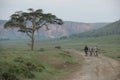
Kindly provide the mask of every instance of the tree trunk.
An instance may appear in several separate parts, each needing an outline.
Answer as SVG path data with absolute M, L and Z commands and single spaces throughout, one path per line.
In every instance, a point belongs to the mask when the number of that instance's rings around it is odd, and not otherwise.
M 32 25 L 33 30 L 32 31 L 31 44 L 31 49 L 33 52 L 34 48 L 34 38 L 35 26 L 35 17 L 32 22 L 33 26 Z
M 34 34 L 32 34 L 31 43 L 31 49 L 33 52 L 34 48 Z

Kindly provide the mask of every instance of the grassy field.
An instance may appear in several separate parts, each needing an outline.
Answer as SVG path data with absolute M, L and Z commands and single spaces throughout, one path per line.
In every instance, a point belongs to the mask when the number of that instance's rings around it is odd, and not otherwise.
M 68 40 L 66 40 L 60 43 L 60 44 L 65 43 L 63 46 L 65 48 L 71 48 L 76 49 L 82 51 L 83 51 L 84 46 L 87 45 L 89 46 L 87 47 L 92 47 L 97 46 L 99 49 L 99 54 L 101 54 L 115 59 L 120 61 L 120 35 L 112 35 L 110 36 L 97 37 L 95 38 L 96 37 L 92 38 L 75 38 Z
M 35 48 L 35 50 L 33 51 L 30 50 L 28 45 L 26 44 L 30 41 L 24 40 L 19 41 L 14 40 L 10 41 L 1 41 L 0 44 L 0 80 L 59 80 L 60 75 L 66 74 L 72 71 L 76 66 L 80 66 L 82 63 L 82 58 L 77 58 L 79 57 L 73 54 L 70 54 L 62 49 L 58 49 L 54 48 L 57 44 L 53 42 L 49 41 L 36 41 Z M 79 61 L 81 61 L 81 64 L 79 64 Z
M 69 54 L 63 50 L 68 49 L 68 48 L 83 51 L 84 46 L 87 45 L 90 47 L 98 46 L 99 50 L 99 54 L 105 55 L 120 61 L 120 39 L 119 35 L 112 35 L 112 36 L 93 38 L 81 38 L 67 39 L 61 40 L 57 39 L 53 40 L 46 40 L 36 41 L 35 46 L 35 50 L 33 51 L 32 52 L 27 44 L 30 42 L 26 40 L 20 40 L 4 41 L 0 41 L 0 80 L 3 78 L 6 80 L 47 80 L 59 80 L 60 75 L 66 74 L 73 70 L 76 66 L 80 66 L 82 63 L 82 58 L 77 58 L 79 57 L 74 54 Z M 62 49 L 57 49 L 53 48 L 56 46 L 61 46 Z M 81 64 L 78 63 L 81 61 Z
M 85 45 L 88 45 L 88 47 L 93 47 L 97 46 L 99 49 L 99 54 L 101 54 L 115 59 L 120 61 L 120 35 L 112 35 L 108 36 L 97 37 L 91 38 L 76 38 L 70 39 L 58 40 L 60 39 L 52 40 L 47 42 L 46 40 L 45 44 L 43 41 L 41 45 L 47 44 L 45 45 L 51 45 L 51 47 L 53 47 L 57 45 L 61 46 L 63 49 L 69 49 L 67 48 L 74 49 L 78 50 L 83 51 Z M 48 46 L 43 46 L 46 47 Z

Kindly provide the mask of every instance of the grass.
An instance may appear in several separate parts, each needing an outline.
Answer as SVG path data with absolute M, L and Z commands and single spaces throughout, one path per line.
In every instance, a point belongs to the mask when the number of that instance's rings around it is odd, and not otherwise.
M 98 46 L 99 50 L 99 54 L 101 54 L 112 58 L 120 61 L 120 35 L 112 35 L 108 36 L 97 37 L 89 38 L 76 38 L 70 39 L 58 40 L 60 39 L 52 40 L 50 43 L 48 42 L 44 44 L 52 44 L 52 46 L 58 45 L 63 47 L 61 48 L 67 49 L 65 48 L 70 48 L 78 50 L 83 51 L 85 45 L 88 45 L 90 47 Z
M 79 60 L 76 55 L 72 54 L 68 54 L 63 50 L 54 48 L 55 44 L 54 42 L 50 43 L 46 41 L 40 42 L 40 43 L 37 41 L 34 52 L 33 50 L 32 52 L 27 45 L 26 46 L 27 42 L 26 40 L 21 40 L 23 41 L 1 41 L 0 44 L 3 46 L 0 46 L 0 80 L 9 80 L 7 79 L 14 80 L 58 80 L 58 78 L 60 75 L 70 71 L 70 69 L 74 67 L 75 64 L 80 65 L 82 64 L 78 64 L 78 60 Z M 43 50 L 40 49 L 42 48 Z
M 97 45 L 99 49 L 99 54 L 105 55 L 117 60 L 120 61 L 120 39 L 119 35 L 114 35 L 110 36 L 106 36 L 94 38 L 82 38 L 66 39 L 62 40 L 56 39 L 52 40 L 36 41 L 35 46 L 35 50 L 33 51 L 32 52 L 27 44 L 30 41 L 24 40 L 20 40 L 4 41 L 0 41 L 0 79 L 2 79 L 4 77 L 9 77 L 13 80 L 12 77 L 15 80 L 19 79 L 20 80 L 59 80 L 60 75 L 69 73 L 74 67 L 79 66 L 80 66 L 79 62 L 83 63 L 82 62 L 82 58 L 80 58 L 74 54 L 70 54 L 64 51 L 64 49 L 68 49 L 69 48 L 78 50 L 83 51 L 84 46 L 87 45 L 90 47 L 92 46 L 93 47 Z M 63 49 L 59 49 L 53 48 L 56 46 L 61 46 L 62 48 Z M 18 73 L 20 70 L 21 72 L 22 73 Z M 22 69 L 24 71 L 21 71 Z M 17 70 L 18 72 L 16 72 Z

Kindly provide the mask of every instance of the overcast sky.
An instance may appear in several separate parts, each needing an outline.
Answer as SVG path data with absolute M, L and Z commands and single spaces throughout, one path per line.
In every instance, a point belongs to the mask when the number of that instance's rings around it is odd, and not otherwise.
M 29 8 L 38 9 L 44 9 L 42 10 L 46 13 L 52 13 L 56 15 L 58 17 L 64 20 L 65 21 L 69 21 L 86 22 L 112 22 L 120 19 L 120 0 L 0 0 L 0 21 L 1 19 L 6 20 L 8 20 L 11 14 L 12 14 L 17 11 L 25 11 Z

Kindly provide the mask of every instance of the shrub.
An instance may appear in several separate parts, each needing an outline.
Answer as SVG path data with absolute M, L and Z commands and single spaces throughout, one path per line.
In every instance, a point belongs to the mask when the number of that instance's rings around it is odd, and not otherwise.
M 13 60 L 16 62 L 18 62 L 23 63 L 24 61 L 25 60 L 21 57 L 18 57 Z
M 24 75 L 24 77 L 29 78 L 34 78 L 35 76 L 31 71 L 27 71 L 27 70 L 23 73 Z
M 6 72 L 2 73 L 1 79 L 4 80 L 19 80 L 16 76 L 15 74 L 9 72 Z
M 61 49 L 61 46 L 56 46 L 53 48 L 60 49 Z
M 17 65 L 14 66 L 14 72 L 17 74 L 21 74 L 25 75 L 23 76 L 27 78 L 32 78 L 36 76 L 31 72 L 35 71 L 38 72 L 42 72 L 45 68 L 43 65 L 39 64 L 31 63 L 33 62 L 27 59 L 25 59 L 21 57 L 17 57 L 17 58 L 13 60 L 18 63 L 17 64 Z
M 38 50 L 42 52 L 46 50 L 44 48 L 40 48 L 40 49 Z
M 0 62 L 0 80 L 19 80 L 18 77 L 29 78 L 34 78 L 35 76 L 36 75 L 32 72 L 42 72 L 45 68 L 42 64 L 34 63 L 31 61 L 27 59 L 25 59 L 22 57 L 18 57 L 14 59 L 13 62 L 7 63 L 9 62 Z

